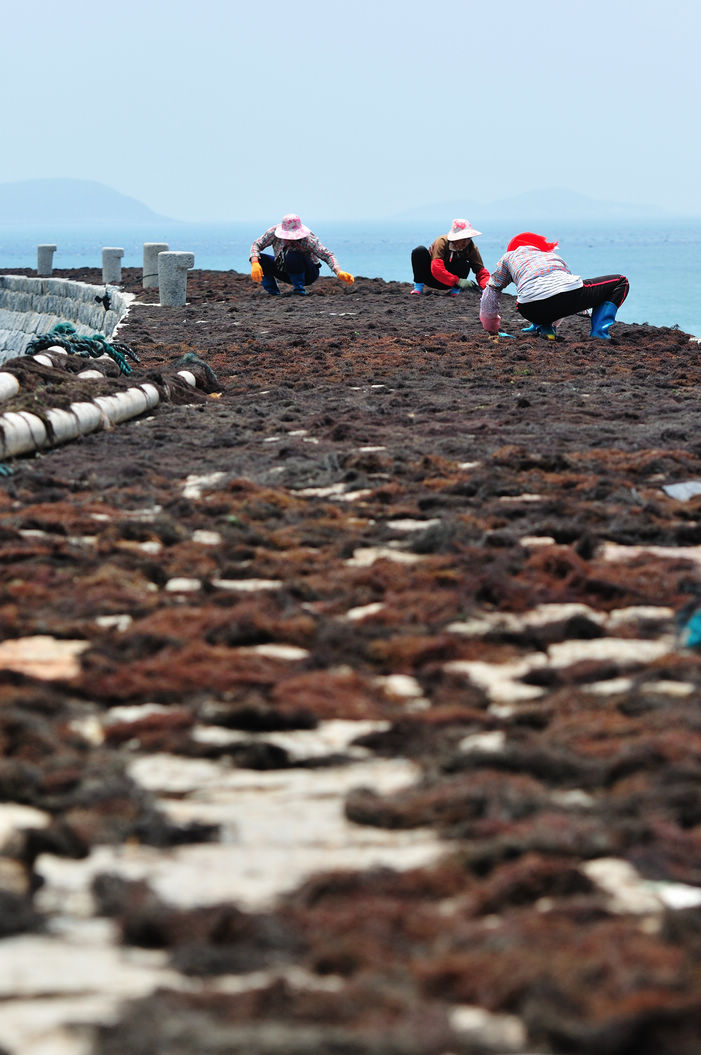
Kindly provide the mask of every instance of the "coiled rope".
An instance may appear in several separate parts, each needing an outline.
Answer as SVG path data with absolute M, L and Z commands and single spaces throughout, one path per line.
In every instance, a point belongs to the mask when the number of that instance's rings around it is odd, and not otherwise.
M 139 363 L 139 357 L 128 345 L 118 342 L 108 342 L 103 334 L 95 334 L 90 337 L 78 337 L 75 327 L 69 321 L 57 324 L 46 334 L 37 337 L 30 341 L 25 350 L 24 355 L 34 354 L 53 346 L 61 347 L 70 354 L 76 354 L 84 358 L 97 358 L 106 354 L 116 363 L 121 373 L 127 375 L 132 374 L 132 368 L 126 359 Z

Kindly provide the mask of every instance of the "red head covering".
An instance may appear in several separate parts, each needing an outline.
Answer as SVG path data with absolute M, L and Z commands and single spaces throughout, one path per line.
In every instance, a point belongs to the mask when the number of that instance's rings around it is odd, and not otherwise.
M 543 236 L 530 232 L 523 232 L 512 238 L 507 247 L 507 251 L 511 252 L 515 249 L 524 246 L 530 246 L 542 252 L 550 252 L 557 247 L 558 242 L 548 242 Z

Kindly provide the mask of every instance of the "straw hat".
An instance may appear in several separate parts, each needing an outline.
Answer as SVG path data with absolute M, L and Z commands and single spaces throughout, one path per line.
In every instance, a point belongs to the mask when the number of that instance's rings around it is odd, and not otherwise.
M 450 230 L 447 235 L 448 242 L 454 242 L 475 237 L 481 234 L 481 232 L 473 228 L 469 221 L 465 219 L 454 219 Z
M 307 237 L 311 232 L 309 228 L 302 224 L 300 217 L 296 214 L 288 214 L 283 217 L 281 222 L 275 229 L 275 237 L 287 240 L 295 240 Z

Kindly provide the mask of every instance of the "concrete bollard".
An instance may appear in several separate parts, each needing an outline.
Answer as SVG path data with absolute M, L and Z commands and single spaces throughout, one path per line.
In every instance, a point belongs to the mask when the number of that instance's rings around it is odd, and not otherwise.
M 53 255 L 57 248 L 56 244 L 42 244 L 37 247 L 37 271 L 38 275 L 43 277 L 51 275 L 53 270 Z
M 143 267 L 142 288 L 150 288 L 158 286 L 159 282 L 158 267 L 158 253 L 168 251 L 169 247 L 168 243 L 144 243 L 143 248 Z
M 162 252 L 158 254 L 159 297 L 161 306 L 184 306 L 186 302 L 187 270 L 194 266 L 194 253 L 174 251 L 172 252 Z
M 104 247 L 102 250 L 102 279 L 104 284 L 117 284 L 121 282 L 121 260 L 124 255 L 124 248 Z

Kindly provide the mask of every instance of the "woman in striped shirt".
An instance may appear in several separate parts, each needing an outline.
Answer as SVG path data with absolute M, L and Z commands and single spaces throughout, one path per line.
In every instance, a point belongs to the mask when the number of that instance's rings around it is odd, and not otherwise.
M 523 331 L 541 335 L 555 341 L 555 326 L 560 319 L 592 308 L 590 337 L 610 340 L 610 331 L 618 309 L 628 295 L 629 283 L 624 275 L 610 275 L 585 280 L 570 272 L 563 259 L 554 251 L 558 244 L 531 232 L 523 232 L 511 240 L 483 290 L 480 307 L 480 319 L 484 328 L 491 333 L 498 333 L 500 321 L 498 313 L 501 291 L 513 281 L 517 291 L 517 310 L 532 324 Z

